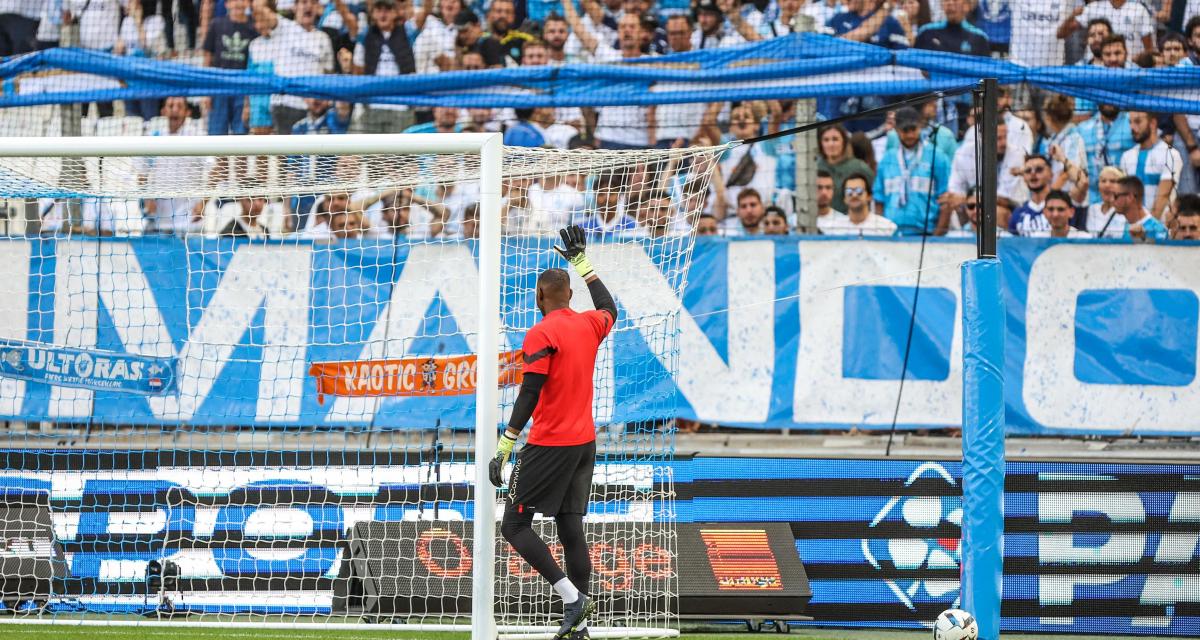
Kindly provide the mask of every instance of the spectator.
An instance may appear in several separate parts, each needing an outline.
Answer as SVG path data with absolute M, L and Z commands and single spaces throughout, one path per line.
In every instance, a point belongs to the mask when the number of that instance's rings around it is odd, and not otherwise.
M 696 49 L 703 49 L 729 46 L 746 41 L 737 31 L 730 33 L 724 29 L 725 15 L 717 0 L 700 0 L 695 6 L 696 28 L 691 37 L 691 48 Z
M 1188 44 L 1188 60 L 1193 64 L 1190 66 L 1200 66 L 1200 15 L 1193 15 L 1187 22 L 1183 32 Z
M 819 150 L 818 171 L 827 171 L 833 178 L 833 198 L 831 204 L 832 210 L 845 211 L 843 191 L 843 182 L 848 175 L 861 174 L 874 181 L 874 170 L 864 161 L 855 157 L 850 142 L 850 135 L 841 124 L 825 125 L 818 130 Z
M 627 106 L 606 106 L 597 108 L 598 113 L 594 134 L 602 149 L 632 149 L 645 148 L 657 139 L 654 125 L 656 116 L 655 107 Z M 642 53 L 640 47 L 640 20 L 635 14 L 622 15 L 618 24 L 618 38 L 620 49 L 615 49 L 602 42 L 589 32 L 574 8 L 573 0 L 563 0 L 564 15 L 584 50 L 590 53 L 594 63 L 604 63 L 640 57 Z
M 350 193 L 342 191 L 328 193 L 319 199 L 313 211 L 313 215 L 307 217 L 307 225 L 300 231 L 302 238 L 312 240 L 329 240 L 332 236 L 329 223 L 334 215 L 348 211 L 351 205 Z
M 1133 175 L 1129 175 L 1118 180 L 1114 196 L 1114 204 L 1117 211 L 1125 217 L 1126 227 L 1122 238 L 1141 241 L 1148 240 L 1159 240 L 1167 238 L 1167 228 L 1144 207 L 1144 185 L 1138 177 Z
M 1091 238 L 1090 234 L 1071 227 L 1071 221 L 1075 213 L 1071 196 L 1064 191 L 1055 189 L 1047 193 L 1042 213 L 1049 227 L 1045 230 L 1033 233 L 1032 237 L 1069 238 Z
M 1099 199 L 1093 200 L 1088 209 L 1085 225 L 1087 231 L 1098 238 L 1119 238 L 1123 236 L 1126 225 L 1124 217 L 1118 213 L 1115 207 L 1115 195 L 1119 180 L 1126 175 L 1116 166 L 1105 166 L 1098 171 L 1098 185 Z
M 752 188 L 760 194 L 774 195 L 775 191 L 776 159 L 772 156 L 769 146 L 764 144 L 738 145 L 725 153 L 719 164 L 721 179 L 726 195 L 726 203 L 738 201 L 738 193 L 744 188 Z M 759 135 L 761 131 L 761 115 L 754 110 L 763 107 L 762 103 L 754 103 L 744 102 L 737 105 L 730 112 L 730 139 L 735 140 L 745 140 Z M 713 209 L 713 213 L 719 217 L 724 217 L 728 212 Z
M 1056 0 L 1030 0 L 1018 1 L 1010 0 L 1007 5 L 1011 15 L 1011 32 L 1009 52 L 1009 60 L 1028 67 L 1064 65 L 1065 59 L 1065 51 L 1063 42 L 1056 38 L 1056 27 L 1066 19 L 1071 19 L 1073 3 Z M 997 2 L 989 0 L 989 6 L 996 6 Z M 1028 104 L 1025 99 L 1017 101 L 1021 104 Z M 1037 99 L 1028 101 L 1036 104 Z
M 902 27 L 890 14 L 892 6 L 890 0 L 848 0 L 845 4 L 847 10 L 834 16 L 827 24 L 832 33 L 845 39 L 860 42 L 866 42 L 892 49 L 908 48 L 908 40 Z M 818 111 L 826 118 L 854 115 L 864 111 L 884 106 L 884 100 L 878 96 L 856 96 L 848 98 L 823 98 L 818 100 Z M 852 131 L 873 131 L 884 123 L 882 115 L 849 120 L 845 126 Z
M 641 226 L 640 230 L 647 237 L 652 239 L 665 237 L 670 233 L 674 218 L 672 203 L 669 193 L 662 190 L 651 191 L 641 202 L 637 214 L 638 221 Z
M 329 101 L 311 98 L 306 98 L 306 115 L 292 127 L 291 135 L 318 135 L 343 134 L 348 132 L 353 106 L 345 102 L 337 102 L 333 107 Z M 336 157 L 329 155 L 291 156 L 287 159 L 288 172 L 294 185 L 315 185 L 335 178 Z M 291 196 L 288 205 L 294 219 L 289 219 L 289 229 L 304 229 L 307 224 L 307 218 L 315 203 L 317 197 L 314 193 Z
M 517 121 L 506 128 L 504 135 L 504 144 L 508 146 L 529 147 L 543 147 L 546 143 L 544 130 L 539 126 L 529 121 L 536 110 L 531 108 L 515 109 Z
M 1170 67 L 1180 66 L 1185 60 L 1190 63 L 1187 54 L 1187 45 L 1186 41 L 1182 35 L 1175 33 L 1166 33 L 1160 39 L 1159 46 L 1163 59 L 1163 66 Z M 1189 63 L 1182 66 L 1191 66 Z
M 827 14 L 822 18 L 814 14 L 814 28 L 818 30 L 823 29 L 826 22 L 839 12 L 845 10 L 834 0 L 835 5 L 831 6 L 823 0 L 814 0 L 806 5 L 804 0 L 778 0 L 778 16 L 775 20 L 764 21 L 753 40 L 778 37 L 793 33 L 793 23 L 797 15 L 802 11 L 802 7 L 806 10 L 810 7 L 815 7 L 814 11 L 818 13 L 823 12 Z
M 232 209 L 232 219 L 219 231 L 219 235 L 246 238 L 265 238 L 270 234 L 260 220 L 268 207 L 266 197 L 254 196 L 240 198 L 222 208 L 222 214 L 227 214 L 227 209 Z
M 696 236 L 715 236 L 719 234 L 719 225 L 717 219 L 713 216 L 709 214 L 701 214 L 697 220 L 696 231 Z
M 872 190 L 870 182 L 864 174 L 853 174 L 845 178 L 843 196 L 847 207 L 846 218 L 828 226 L 822 232 L 827 235 L 878 236 L 894 236 L 898 228 L 894 222 L 872 211 Z
M 460 131 L 459 121 L 460 111 L 458 107 L 434 107 L 433 112 L 433 119 L 429 122 L 413 125 L 405 129 L 402 133 L 455 133 Z
M 329 229 L 331 237 L 336 240 L 356 240 L 361 238 L 368 229 L 365 224 L 364 217 L 361 211 L 353 210 L 348 210 L 331 214 L 329 221 Z
M 146 192 L 175 192 L 185 185 L 203 184 L 204 158 L 192 156 L 151 156 L 141 159 L 139 166 L 139 180 Z M 196 198 L 159 198 L 143 200 L 144 213 L 149 219 L 148 230 L 152 232 L 182 234 L 197 228 L 203 213 L 204 201 Z M 176 136 L 203 135 L 196 123 L 189 120 L 190 109 L 184 97 L 169 97 L 164 102 L 162 113 L 166 121 L 164 128 L 149 131 L 150 136 Z
M 109 52 L 117 46 L 122 9 L 119 0 L 63 0 L 63 8 L 71 14 L 72 18 L 78 25 L 79 40 L 78 47 L 94 51 Z M 112 101 L 100 101 L 96 103 L 99 117 L 111 117 L 113 113 Z M 84 109 L 85 115 L 88 109 Z
M 475 202 L 466 206 L 463 213 L 463 221 L 461 227 L 461 237 L 464 239 L 477 239 L 479 232 L 479 203 Z
M 450 213 L 449 208 L 441 203 L 435 203 L 416 195 L 412 188 L 390 189 L 381 193 L 377 202 L 370 203 L 366 219 L 368 223 L 367 233 L 372 237 L 385 237 L 419 239 L 439 238 L 445 230 Z M 373 218 L 372 211 L 376 214 Z
M 563 123 L 562 130 L 555 137 L 554 147 L 565 148 L 566 141 L 572 136 L 578 133 L 578 129 L 584 125 L 584 117 L 579 107 L 561 107 L 551 110 L 551 117 L 547 127 L 556 122 Z M 545 42 L 536 38 L 525 43 L 522 55 L 522 66 L 546 66 L 552 63 L 550 46 Z M 559 140 L 562 136 L 566 136 L 566 140 Z M 541 116 L 538 121 L 545 120 Z
M 1104 67 L 1114 69 L 1125 69 L 1135 67 L 1129 60 L 1127 42 L 1118 34 L 1113 34 L 1101 42 L 1101 62 Z
M 418 36 L 413 44 L 414 62 L 416 73 L 428 73 L 453 70 L 455 66 L 454 51 L 457 31 L 453 25 L 454 20 L 463 9 L 463 0 L 426 0 L 422 6 L 423 11 L 429 7 L 436 7 L 435 11 L 427 14 Z
M 943 205 L 940 209 L 935 197 L 947 190 L 951 168 L 950 160 L 935 147 L 921 140 L 921 115 L 912 107 L 903 107 L 895 112 L 895 122 L 900 144 L 894 152 L 887 153 L 879 165 L 873 190 L 886 218 L 896 223 L 901 233 L 907 235 L 945 232 L 951 210 Z
M 1129 111 L 1130 132 L 1136 145 L 1121 156 L 1120 167 L 1127 176 L 1138 178 L 1145 191 L 1143 204 L 1156 219 L 1170 223 L 1170 218 L 1168 211 L 1178 174 L 1182 168 L 1182 160 L 1178 152 L 1159 137 L 1156 117 L 1144 111 Z
M 763 14 L 753 2 L 742 3 L 741 0 L 717 0 L 717 5 L 724 15 L 727 23 L 732 29 L 724 40 L 721 46 L 731 46 L 758 39 L 758 31 L 768 21 L 764 19 Z M 699 5 L 705 4 L 704 0 Z
M 548 174 L 529 187 L 528 196 L 531 209 L 531 217 L 546 233 L 555 234 L 557 230 L 569 225 L 585 208 L 584 194 L 577 188 L 582 178 L 572 174 Z
M 1075 7 L 1073 15 L 1062 22 L 1057 31 L 1057 38 L 1064 39 L 1096 18 L 1105 18 L 1111 26 L 1113 32 L 1122 36 L 1127 44 L 1127 50 L 1131 56 L 1136 56 L 1144 50 L 1155 51 L 1155 22 L 1146 6 L 1136 0 L 1096 0 L 1088 4 Z
M 569 26 L 564 18 L 556 13 L 551 13 L 545 19 L 542 30 L 542 38 L 547 48 L 549 56 L 548 64 L 555 65 L 565 64 L 569 62 L 579 62 L 579 60 L 568 56 L 566 52 L 566 46 L 571 35 Z
M 977 188 L 971 188 L 966 194 L 962 203 L 957 209 L 956 216 L 961 226 L 957 229 L 953 229 L 947 233 L 947 237 L 976 237 L 979 228 L 980 208 Z M 997 207 L 996 226 L 997 237 L 1011 237 L 1007 229 L 1011 213 L 1008 209 Z
M 210 68 L 246 70 L 249 60 L 249 45 L 259 35 L 250 23 L 248 11 L 249 4 L 247 0 L 225 0 L 226 15 L 220 16 L 212 20 L 205 32 L 201 47 L 205 66 Z M 242 117 L 246 107 L 246 97 L 240 95 L 206 97 L 201 104 L 207 113 L 207 135 L 241 135 L 247 133 L 246 122 Z M 238 175 L 229 175 L 229 158 L 221 155 L 209 175 L 209 185 L 214 185 L 226 178 L 236 184 L 244 176 Z M 141 1 L 131 2 L 140 11 Z M 150 16 L 161 20 L 161 16 Z
M 1046 198 L 1051 189 L 1051 166 L 1049 160 L 1040 155 L 1030 155 L 1025 161 L 1023 171 L 1025 183 L 1029 193 L 1029 200 L 1013 211 L 1008 227 L 1014 235 L 1030 236 L 1049 230 L 1049 225 L 1043 214 Z
M 333 72 L 333 54 L 331 42 L 324 33 L 316 30 L 306 31 L 295 23 L 277 14 L 275 0 L 254 0 L 253 11 L 255 29 L 260 36 L 252 42 L 249 48 L 250 59 L 262 63 L 269 61 L 273 74 L 286 77 L 315 76 Z M 271 96 L 270 107 L 272 124 L 275 135 L 289 135 L 295 123 L 305 116 L 306 108 L 304 99 L 297 96 L 276 94 Z
M 1053 181 L 1051 185 L 1051 189 L 1061 189 L 1068 192 L 1080 206 L 1086 206 L 1088 189 L 1087 158 L 1086 143 L 1072 122 L 1075 112 L 1074 99 L 1067 95 L 1054 94 L 1047 97 L 1043 105 L 1043 114 L 1046 130 L 1051 136 L 1043 141 L 1043 146 L 1038 152 L 1052 160 Z
M 1189 240 L 1193 241 L 1200 240 L 1200 195 L 1194 194 L 1186 194 L 1179 197 L 1177 204 L 1177 211 L 1170 235 L 1171 240 Z
M 1088 203 L 1095 204 L 1101 202 L 1098 180 L 1102 168 L 1117 164 L 1125 152 L 1135 145 L 1128 122 L 1128 115 L 1112 105 L 1102 104 L 1098 106 L 1097 113 L 1076 127 L 1084 141 L 1087 157 L 1087 171 L 1089 178 Z
M 487 15 L 489 31 L 485 39 L 496 44 L 486 46 L 499 50 L 504 57 L 506 65 L 516 65 L 521 62 L 522 50 L 525 43 L 533 38 L 529 35 L 514 29 L 515 11 L 513 0 L 492 0 Z
M 1031 152 L 1024 137 L 1025 129 L 1020 127 L 1014 132 L 1006 119 L 1000 118 L 997 127 L 997 217 L 1007 221 L 1016 205 L 1026 200 L 1027 196 L 1021 174 L 1024 158 Z M 978 181 L 976 161 L 977 145 L 976 126 L 967 129 L 963 142 L 953 156 L 951 175 L 947 190 L 939 200 L 940 204 L 952 208 L 960 208 L 967 196 L 978 188 Z
M 127 16 L 122 20 L 117 40 L 113 50 L 114 54 L 140 58 L 157 59 L 165 56 L 168 50 L 165 33 L 165 23 L 162 17 L 157 15 L 144 16 L 141 1 L 129 1 L 127 5 Z M 144 120 L 149 120 L 158 115 L 161 110 L 161 100 L 157 98 L 124 101 L 126 115 L 140 117 Z M 241 107 L 233 116 L 241 123 Z M 243 0 L 243 17 L 245 17 L 245 0 Z M 57 46 L 56 42 L 51 46 Z
M 833 208 L 832 203 L 834 199 L 835 182 L 831 174 L 827 171 L 818 169 L 815 186 L 816 190 L 817 218 L 816 223 L 818 231 L 823 232 L 829 225 L 845 218 L 846 214 Z
M 715 125 L 716 116 L 721 107 L 720 103 L 695 102 L 667 105 L 660 105 L 655 108 L 655 147 L 660 148 L 682 148 L 697 135 L 701 127 Z M 666 33 L 668 46 L 671 52 L 680 53 L 691 51 L 692 47 L 690 19 L 684 15 L 675 15 L 668 18 Z
M 1101 48 L 1104 41 L 1113 35 L 1112 26 L 1106 18 L 1098 17 L 1089 21 L 1087 25 L 1085 56 L 1076 64 L 1085 65 L 1103 66 Z
M 333 60 L 335 38 L 325 31 L 317 28 L 317 24 L 322 12 L 317 0 L 293 0 L 292 12 L 293 20 L 300 29 L 309 36 L 310 55 L 325 55 L 326 43 L 328 46 L 329 54 Z M 334 73 L 335 64 L 327 68 L 327 73 Z
M 932 141 L 939 152 L 948 158 L 952 158 L 959 145 L 956 138 L 957 134 L 957 124 L 946 126 L 940 123 L 937 117 L 941 100 L 933 99 L 922 103 L 916 112 L 920 119 L 920 133 L 922 142 Z M 899 145 L 898 135 L 894 129 L 887 132 L 884 146 L 885 154 L 894 152 Z M 957 113 L 948 114 L 943 111 L 948 119 L 957 120 Z
M 330 0 L 325 3 L 325 9 L 319 18 L 317 23 L 319 28 L 329 36 L 335 51 L 335 72 L 341 74 L 353 74 L 353 50 L 355 46 L 355 42 L 360 34 L 358 12 L 360 5 L 356 3 L 353 8 L 347 5 L 346 0 Z
M 477 53 L 482 57 L 485 68 L 500 68 L 504 66 L 504 54 L 497 40 L 485 37 L 477 14 L 467 8 L 459 13 L 454 22 L 457 28 L 455 43 L 461 58 L 465 59 L 469 53 Z
M 353 55 L 353 68 L 356 75 L 391 77 L 415 73 L 416 68 L 414 56 L 396 0 L 372 0 L 370 15 L 372 23 L 362 40 L 356 45 Z M 412 124 L 412 112 L 405 106 L 380 103 L 366 105 L 360 112 L 356 124 L 356 131 L 362 133 L 400 133 Z
M 932 21 L 929 5 L 925 0 L 902 0 L 893 7 L 892 15 L 902 27 L 909 45 L 912 46 L 916 39 L 918 30 L 928 25 Z
M 834 34 L 849 40 L 874 44 L 893 49 L 908 47 L 909 43 L 903 29 L 896 19 L 890 15 L 893 6 L 890 0 L 885 0 L 881 3 L 876 0 L 848 0 L 845 4 L 847 10 L 834 16 L 826 25 L 833 30 Z
M 31 52 L 36 49 L 37 34 L 44 0 L 4 0 L 0 5 L 0 58 Z
M 767 208 L 763 218 L 762 227 L 764 235 L 788 235 L 789 233 L 787 217 L 784 211 L 779 207 L 773 205 Z
M 595 205 L 590 214 L 585 211 L 583 219 L 577 223 L 590 235 L 597 236 L 629 233 L 637 228 L 637 221 L 627 213 L 624 194 L 626 190 L 622 176 L 615 173 L 605 173 L 597 177 L 592 195 Z
M 724 220 L 722 224 L 723 235 L 734 237 L 748 235 L 757 235 L 762 233 L 762 223 L 765 212 L 762 196 L 754 188 L 745 188 L 740 191 L 737 196 L 736 216 Z
M 810 0 L 806 3 L 800 1 L 803 5 L 799 12 L 812 18 L 814 22 L 813 27 L 816 32 L 832 35 L 833 31 L 828 25 L 834 16 L 835 16 L 848 10 L 841 0 Z M 783 3 L 790 0 L 781 0 L 779 4 L 781 13 L 783 12 Z M 790 26 L 791 22 L 786 23 Z
M 941 5 L 946 18 L 942 21 L 932 22 L 920 27 L 915 38 L 915 48 L 979 56 L 990 56 L 990 44 L 984 32 L 967 22 L 966 15 L 970 7 L 967 0 L 942 0 Z M 906 0 L 909 4 L 915 0 Z

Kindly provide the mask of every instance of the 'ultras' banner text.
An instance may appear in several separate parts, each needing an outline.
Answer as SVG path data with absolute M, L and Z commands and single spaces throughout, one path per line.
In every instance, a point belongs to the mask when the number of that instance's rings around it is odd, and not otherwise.
M 0 299 L 29 303 L 0 305 L 0 336 L 8 340 L 175 362 L 173 390 L 159 395 L 138 395 L 135 389 L 77 389 L 25 377 L 0 377 L 0 416 L 28 420 L 91 418 L 100 422 L 271 425 L 372 425 L 386 429 L 473 425 L 473 398 L 455 393 L 412 393 L 376 400 L 371 385 L 318 401 L 327 363 L 440 362 L 475 350 L 478 274 L 474 244 L 242 244 L 225 240 L 144 238 L 120 240 L 13 240 L 0 242 Z M 622 318 L 598 358 L 594 404 L 599 422 L 642 420 L 675 414 L 723 424 L 780 428 L 889 427 L 899 394 L 901 429 L 961 424 L 960 263 L 975 254 L 971 242 L 931 241 L 922 253 L 919 241 L 787 239 L 697 240 L 686 288 L 680 297 L 682 243 L 595 245 L 588 252 L 621 308 Z M 1196 378 L 1200 277 L 1195 274 L 1196 247 L 1007 239 L 1001 245 L 1008 325 L 1006 374 L 1008 430 L 1017 433 L 1199 434 L 1200 384 Z M 506 247 L 503 327 L 529 327 L 538 317 L 531 286 L 539 270 L 561 264 L 546 238 Z M 441 367 L 434 384 L 470 388 L 470 371 L 450 381 Z M 523 332 L 502 332 L 501 351 L 519 350 Z M 575 307 L 591 307 L 586 290 L 576 281 Z M 517 389 L 508 385 L 501 397 L 510 402 Z M 911 323 L 911 353 L 904 363 Z

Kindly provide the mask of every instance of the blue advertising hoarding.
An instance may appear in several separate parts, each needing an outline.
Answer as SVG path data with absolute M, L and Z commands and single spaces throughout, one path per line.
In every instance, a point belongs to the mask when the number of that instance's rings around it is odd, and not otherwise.
M 49 491 L 54 528 L 66 554 L 70 578 L 55 584 L 55 607 L 103 612 L 147 610 L 145 563 L 165 556 L 181 567 L 180 605 L 195 611 L 328 614 L 344 558 L 345 538 L 356 523 L 371 521 L 457 523 L 471 519 L 473 465 L 464 459 L 438 461 L 437 491 L 421 490 L 435 463 L 416 454 L 372 452 L 1 451 L 0 493 Z M 672 461 L 669 476 L 645 463 L 600 462 L 594 488 L 598 497 L 588 517 L 597 544 L 623 548 L 642 522 L 650 532 L 666 512 L 656 497 L 669 487 L 677 496 L 673 512 L 680 523 L 776 522 L 788 524 L 814 594 L 807 611 L 821 625 L 920 627 L 959 602 L 961 517 L 961 464 L 947 461 L 696 457 Z M 1057 462 L 1008 462 L 1006 483 L 1003 630 L 1017 631 L 1200 636 L 1200 465 Z M 636 562 L 598 561 L 596 581 L 614 580 Z M 533 578 L 529 589 L 550 589 Z

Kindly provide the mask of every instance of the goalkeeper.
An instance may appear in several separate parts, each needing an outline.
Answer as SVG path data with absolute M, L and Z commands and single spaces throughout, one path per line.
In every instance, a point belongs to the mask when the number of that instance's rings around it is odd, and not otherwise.
M 528 331 L 523 342 L 524 378 L 506 430 L 500 435 L 497 450 L 489 466 L 490 481 L 498 488 L 503 484 L 501 473 L 525 424 L 533 416 L 533 426 L 511 473 L 501 530 L 504 537 L 526 561 L 550 582 L 564 601 L 564 619 L 555 638 L 588 638 L 587 619 L 596 608 L 587 591 L 592 568 L 583 528 L 583 516 L 587 511 L 596 453 L 595 426 L 592 417 L 593 376 L 598 347 L 612 329 L 618 315 L 615 303 L 585 257 L 585 234 L 578 225 L 559 231 L 565 248 L 554 247 L 586 282 L 596 310 L 578 313 L 569 308 L 572 292 L 569 275 L 563 269 L 551 268 L 541 273 L 536 283 L 536 303 L 544 318 Z M 536 512 L 554 517 L 565 558 L 566 574 L 560 568 L 546 544 L 530 527 Z

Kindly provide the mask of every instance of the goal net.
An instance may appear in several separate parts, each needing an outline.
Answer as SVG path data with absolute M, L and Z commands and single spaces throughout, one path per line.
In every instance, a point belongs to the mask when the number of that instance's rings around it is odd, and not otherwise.
M 588 255 L 621 308 L 621 317 L 597 358 L 594 398 L 599 454 L 586 530 L 594 568 L 590 591 L 600 604 L 592 635 L 669 635 L 677 596 L 672 455 L 680 313 L 697 218 L 709 194 L 709 179 L 722 147 L 628 152 L 504 148 L 499 178 L 479 152 L 481 135 L 276 137 L 175 139 L 188 124 L 164 137 L 23 141 L 0 157 L 0 196 L 8 206 L 0 259 L 0 417 L 9 421 L 1 442 L 0 601 L 14 619 L 98 623 L 394 623 L 464 626 L 492 612 L 501 633 L 537 633 L 557 627 L 561 606 L 551 589 L 496 533 L 504 502 L 477 471 L 517 395 L 522 336 L 538 319 L 533 282 L 545 268 L 567 266 L 551 249 L 560 227 L 580 223 L 589 234 Z M 489 391 L 479 367 L 492 343 L 499 358 L 498 385 Z M 499 280 L 499 313 L 480 316 L 480 293 Z M 592 307 L 585 286 L 572 274 L 575 309 Z M 549 520 L 534 523 L 561 558 Z M 477 433 L 477 413 L 490 434 Z

